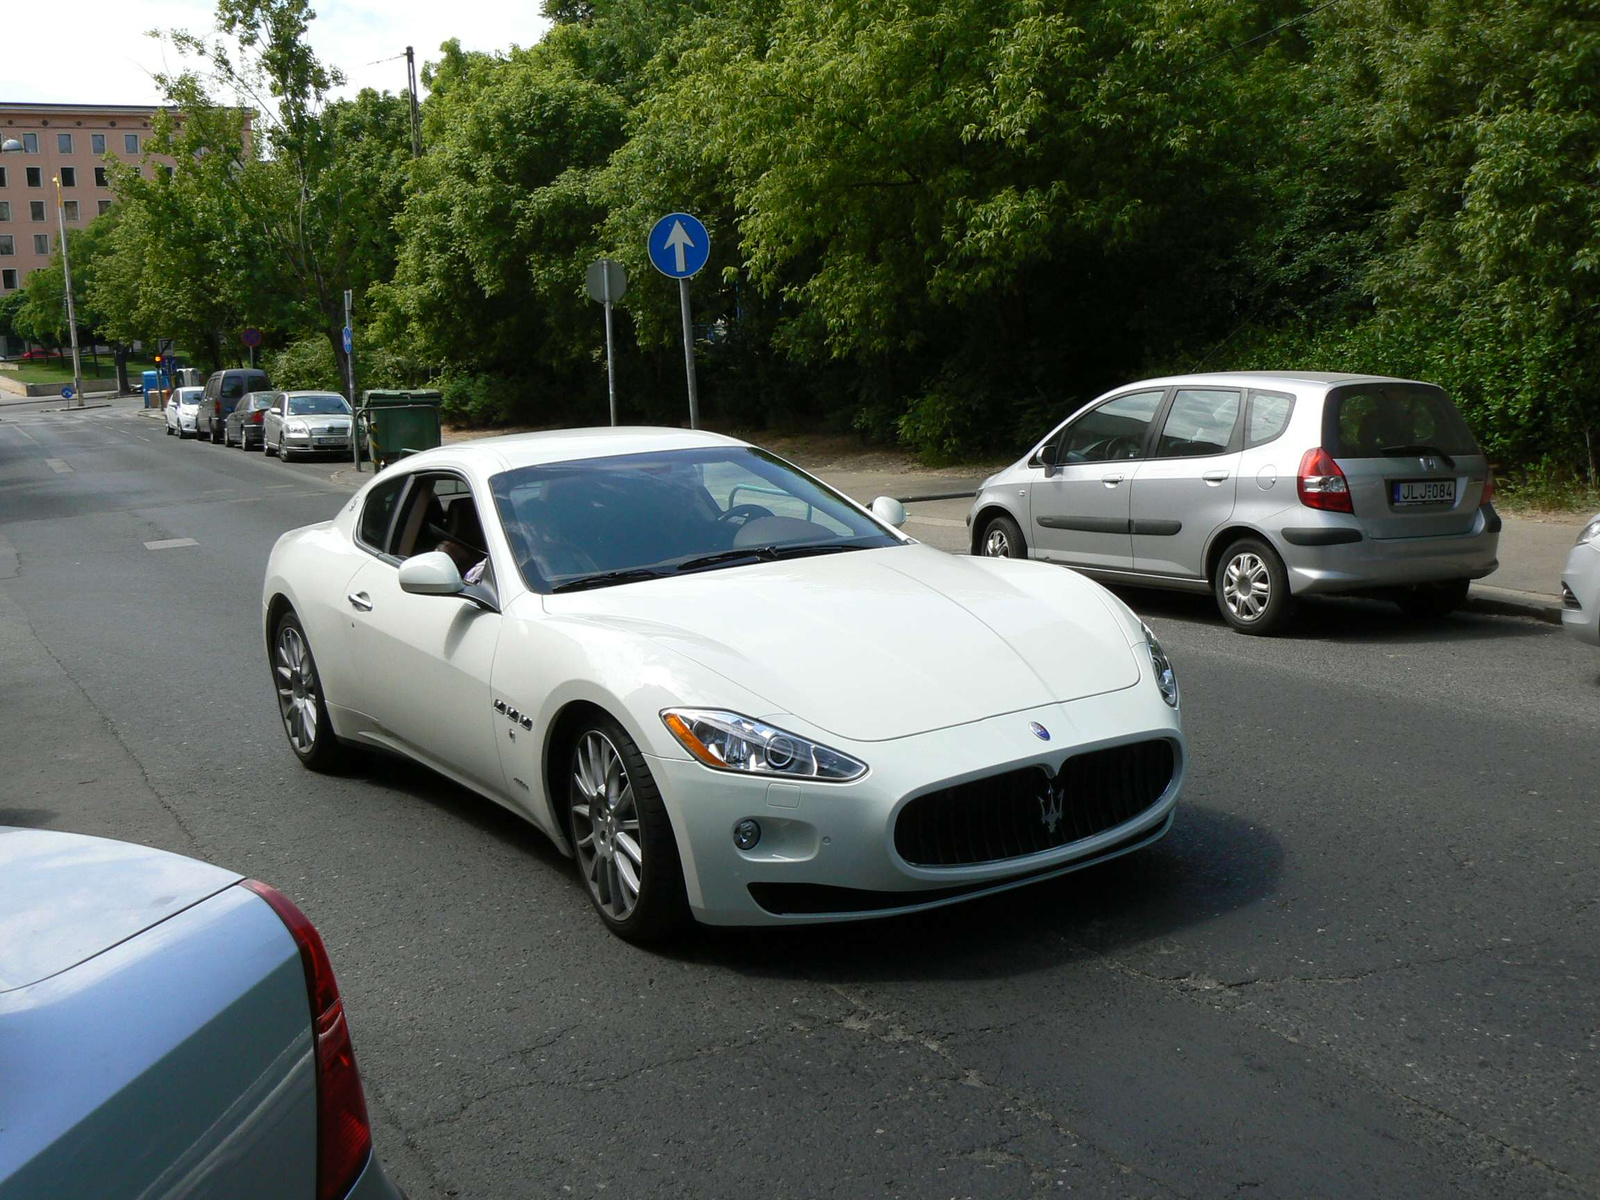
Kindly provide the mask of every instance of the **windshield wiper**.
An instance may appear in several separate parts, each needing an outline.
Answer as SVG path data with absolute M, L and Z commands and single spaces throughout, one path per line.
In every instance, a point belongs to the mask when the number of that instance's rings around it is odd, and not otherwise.
M 1384 447 L 1380 450 L 1383 455 L 1396 457 L 1405 456 L 1421 456 L 1425 455 L 1440 458 L 1449 467 L 1453 468 L 1455 464 L 1453 457 L 1441 449 L 1431 445 L 1418 443 Z
M 665 577 L 668 573 L 648 568 L 632 568 L 602 572 L 585 576 L 562 583 L 552 588 L 552 594 L 578 591 L 624 583 Z
M 782 559 L 864 549 L 865 547 L 852 543 L 824 543 L 818 544 L 770 545 L 738 548 L 690 559 L 677 566 L 678 572 L 690 572 L 744 560 L 775 561 Z

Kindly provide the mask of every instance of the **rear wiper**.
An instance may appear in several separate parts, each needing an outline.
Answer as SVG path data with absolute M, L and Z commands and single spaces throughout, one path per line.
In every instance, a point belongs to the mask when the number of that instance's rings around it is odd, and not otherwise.
M 552 588 L 552 593 L 571 592 L 629 582 L 660 578 L 665 576 L 666 572 L 645 568 L 631 568 L 603 572 L 585 576 L 562 583 Z
M 1425 455 L 1440 458 L 1448 466 L 1453 468 L 1455 464 L 1453 457 L 1441 449 L 1427 444 L 1418 443 L 1384 447 L 1380 450 L 1383 455 L 1396 457 L 1405 456 L 1421 456 Z
M 690 572 L 744 560 L 767 561 L 861 549 L 865 547 L 849 543 L 826 543 L 822 544 L 770 545 L 738 548 L 690 559 L 678 566 L 678 572 Z

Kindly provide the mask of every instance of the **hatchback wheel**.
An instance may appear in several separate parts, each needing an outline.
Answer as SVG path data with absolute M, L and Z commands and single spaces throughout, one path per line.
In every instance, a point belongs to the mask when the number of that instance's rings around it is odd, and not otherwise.
M 1235 629 L 1243 633 L 1261 635 L 1276 632 L 1290 616 L 1293 606 L 1286 570 L 1281 559 L 1271 547 L 1259 539 L 1247 538 L 1233 543 L 1219 560 L 1214 580 L 1214 593 L 1223 618 Z
M 632 942 L 657 938 L 683 925 L 689 914 L 678 853 L 667 813 L 643 756 L 627 733 L 610 718 L 597 718 L 583 726 L 570 744 L 568 826 L 578 868 L 594 907 L 609 930 Z
M 1466 600 L 1470 586 L 1470 580 L 1457 580 L 1443 583 L 1421 585 L 1404 589 L 1394 597 L 1398 606 L 1410 617 L 1423 620 L 1442 618 L 1459 608 Z
M 315 662 L 303 629 L 296 615 L 291 611 L 280 618 L 274 632 L 271 666 L 281 716 L 290 745 L 304 766 L 316 771 L 327 771 L 337 767 L 345 754 L 333 731 Z
M 991 519 L 985 527 L 980 542 L 981 556 L 992 557 L 1027 558 L 1027 549 L 1020 529 L 1015 521 L 1008 516 L 1001 515 Z

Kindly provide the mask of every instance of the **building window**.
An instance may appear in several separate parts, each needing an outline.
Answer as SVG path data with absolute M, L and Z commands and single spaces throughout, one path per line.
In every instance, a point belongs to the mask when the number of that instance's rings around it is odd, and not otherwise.
M 9 201 L 0 201 L 0 222 L 9 222 L 11 219 L 11 206 Z
M 33 236 L 34 252 L 39 255 L 47 256 L 50 252 L 50 234 L 36 234 Z
M 105 188 L 109 187 L 106 167 L 95 167 L 94 172 L 95 186 L 99 188 Z
M 31 188 L 37 188 L 42 187 L 42 168 L 38 167 L 27 167 L 25 169 L 27 186 Z
M 124 134 L 125 152 L 129 154 L 135 154 L 139 153 L 139 135 L 132 133 Z
M 91 140 L 92 152 L 97 155 L 104 155 L 106 152 L 106 138 L 104 134 L 100 133 L 91 134 Z
M 163 177 L 167 179 L 171 179 L 173 175 L 174 169 L 171 165 L 163 164 L 160 167 Z
M 8 185 L 8 181 L 6 168 L 0 166 L 0 187 L 5 187 Z
M 7 235 L 0 235 L 0 256 L 11 256 L 15 254 L 14 245 L 14 239 L 13 235 L 5 234 Z
M 64 216 L 65 220 L 72 222 L 76 222 L 80 220 L 79 204 L 78 200 L 64 200 L 63 204 Z
M 73 137 L 71 133 L 65 132 L 58 132 L 57 136 L 58 152 L 62 154 L 71 154 L 73 151 Z
M 43 201 L 30 201 L 29 206 L 30 220 L 36 222 L 43 222 L 45 219 L 45 206 Z
M 15 290 L 18 285 L 17 281 L 18 273 L 16 269 L 5 269 L 0 271 L 0 289 L 9 290 Z
M 60 182 L 63 187 L 76 187 L 76 170 L 72 167 L 62 167 L 60 171 Z
M 35 133 L 25 133 L 22 135 L 23 149 L 25 153 L 34 154 L 38 154 L 38 135 Z
M 111 209 L 113 201 L 102 199 L 98 201 L 98 214 L 103 215 Z

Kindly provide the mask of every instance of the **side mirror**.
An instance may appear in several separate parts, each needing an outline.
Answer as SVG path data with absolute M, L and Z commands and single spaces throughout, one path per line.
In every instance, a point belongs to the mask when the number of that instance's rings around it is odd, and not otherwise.
M 902 528 L 908 519 L 907 511 L 901 502 L 893 498 L 885 496 L 879 496 L 872 502 L 871 510 L 877 518 L 895 528 Z
M 1060 444 L 1057 440 L 1046 443 L 1040 450 L 1037 457 L 1041 465 L 1047 469 L 1051 469 L 1058 465 L 1057 458 Z
M 449 555 L 441 551 L 433 551 L 408 558 L 399 566 L 398 579 L 401 589 L 408 593 L 426 595 L 460 595 L 465 585 L 458 569 Z

